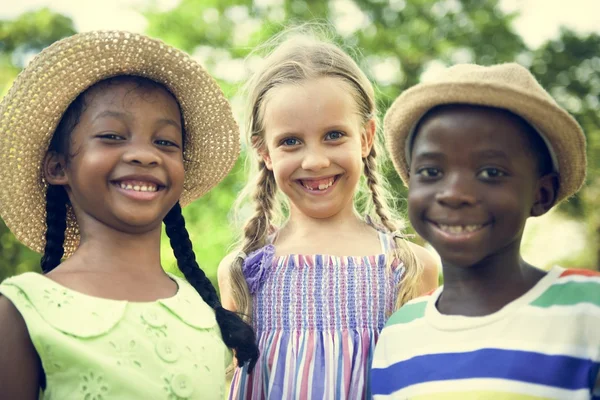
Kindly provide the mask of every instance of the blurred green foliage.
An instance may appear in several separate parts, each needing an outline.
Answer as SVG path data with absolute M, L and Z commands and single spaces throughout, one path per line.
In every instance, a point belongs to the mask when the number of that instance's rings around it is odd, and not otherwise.
M 235 106 L 243 100 L 235 95 L 250 73 L 244 66 L 244 58 L 256 47 L 287 26 L 308 21 L 328 22 L 334 34 L 331 38 L 354 56 L 376 85 L 381 116 L 401 91 L 417 83 L 424 72 L 433 67 L 461 62 L 490 64 L 515 60 L 530 68 L 539 80 L 580 122 L 588 138 L 589 171 L 587 184 L 577 197 L 561 206 L 563 212 L 585 222 L 589 229 L 590 257 L 584 258 L 585 267 L 598 269 L 600 254 L 600 131 L 599 97 L 600 93 L 600 35 L 581 36 L 564 28 L 559 38 L 549 41 L 536 49 L 529 49 L 511 25 L 515 15 L 501 12 L 497 0 L 357 0 L 332 1 L 310 0 L 183 0 L 166 12 L 154 7 L 152 2 L 142 10 L 148 21 L 147 33 L 188 52 L 201 61 L 216 78 Z M 184 210 L 188 228 L 200 263 L 214 282 L 219 261 L 230 250 L 238 232 L 230 222 L 232 204 L 246 177 L 241 159 L 231 174 L 213 191 Z M 42 8 L 9 21 L 0 21 L 0 92 L 4 93 L 29 56 L 56 40 L 74 33 L 72 20 Z M 0 279 L 19 272 L 37 268 L 39 257 L 19 244 L 2 223 L 0 227 Z M 390 164 L 386 163 L 386 174 L 396 188 L 398 200 L 404 198 L 406 192 Z M 166 237 L 162 244 L 165 269 L 177 271 Z

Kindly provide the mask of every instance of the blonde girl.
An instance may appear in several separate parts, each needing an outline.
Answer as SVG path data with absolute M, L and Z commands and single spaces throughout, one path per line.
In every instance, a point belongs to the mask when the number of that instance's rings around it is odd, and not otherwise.
M 434 263 L 425 250 L 402 239 L 398 232 L 401 224 L 391 216 L 377 163 L 376 118 L 377 112 L 372 85 L 354 61 L 337 46 L 304 34 L 287 39 L 271 53 L 249 82 L 248 140 L 256 169 L 247 186 L 255 213 L 246 222 L 240 249 L 225 258 L 219 268 L 220 287 L 224 306 L 248 316 L 256 331 L 261 355 L 253 374 L 247 374 L 239 367 L 234 374 L 230 398 L 249 399 L 273 398 L 338 399 L 371 397 L 368 371 L 375 343 L 388 315 L 401 304 L 437 286 L 437 271 Z M 367 196 L 363 213 L 356 210 L 362 194 Z

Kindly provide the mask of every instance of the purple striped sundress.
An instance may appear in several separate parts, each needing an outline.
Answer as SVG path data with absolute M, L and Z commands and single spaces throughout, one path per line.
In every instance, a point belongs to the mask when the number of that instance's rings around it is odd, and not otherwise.
M 338 257 L 326 255 L 291 255 L 276 257 L 274 245 L 268 245 L 249 255 L 244 266 L 244 271 L 253 299 L 253 320 L 261 354 L 253 373 L 248 375 L 244 369 L 237 368 L 234 374 L 229 399 L 236 399 L 371 399 L 369 371 L 376 342 L 388 316 L 392 313 L 404 264 L 395 259 L 388 267 L 386 259 L 393 242 L 391 235 L 379 231 L 382 254 L 360 257 Z

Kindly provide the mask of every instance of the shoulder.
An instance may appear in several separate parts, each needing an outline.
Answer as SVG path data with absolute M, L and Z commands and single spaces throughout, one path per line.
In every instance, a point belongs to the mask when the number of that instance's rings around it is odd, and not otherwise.
M 28 336 L 25 322 L 18 310 L 12 302 L 7 297 L 0 295 L 0 337 L 4 339 L 8 337 L 21 336 Z
M 435 272 L 437 274 L 438 269 L 436 260 L 432 254 L 428 250 L 421 246 L 412 242 L 407 242 L 410 249 L 414 252 L 416 257 L 422 262 L 425 268 L 431 272 Z
M 217 275 L 219 282 L 224 281 L 229 281 L 230 277 L 229 278 L 231 271 L 231 267 L 233 263 L 239 254 L 239 250 L 231 252 L 224 257 L 220 262 L 218 266 Z
M 557 301 L 565 303 L 564 305 L 575 305 L 579 303 L 592 303 L 600 307 L 600 272 L 596 271 L 579 269 L 565 269 L 556 267 L 558 276 L 551 286 L 547 291 L 549 295 L 553 293 L 560 294 L 560 296 L 551 296 Z
M 2 337 L 3 348 L 0 352 L 0 391 L 9 398 L 37 399 L 40 377 L 40 363 L 35 349 L 28 333 L 27 327 L 23 318 L 17 309 L 8 298 L 0 295 L 0 337 Z
M 541 281 L 546 281 L 537 286 L 540 288 L 536 291 L 536 286 L 532 289 L 535 293 L 532 301 L 528 304 L 538 310 L 546 310 L 547 312 L 563 310 L 567 307 L 572 310 L 571 315 L 575 317 L 578 314 L 588 314 L 599 315 L 600 307 L 600 273 L 594 271 L 566 269 L 559 267 L 553 267 Z
M 220 299 L 222 306 L 226 309 L 232 311 L 237 311 L 237 306 L 233 298 L 232 287 L 232 281 L 231 277 L 232 271 L 232 266 L 234 262 L 239 255 L 239 251 L 233 251 L 224 257 L 219 264 L 217 272 L 217 276 Z
M 37 335 L 49 326 L 58 331 L 80 338 L 90 338 L 104 334 L 114 327 L 121 319 L 125 313 L 126 301 L 120 301 L 103 299 L 87 295 L 66 287 L 55 281 L 43 275 L 35 273 L 26 273 L 16 277 L 7 279 L 0 286 L 0 292 L 11 301 L 23 317 L 30 331 L 30 335 L 35 342 Z
M 411 242 L 408 242 L 410 248 L 414 253 L 416 257 L 423 265 L 423 270 L 420 293 L 423 294 L 428 293 L 437 288 L 439 283 L 439 274 L 438 263 L 436 259 L 428 250 L 421 246 Z

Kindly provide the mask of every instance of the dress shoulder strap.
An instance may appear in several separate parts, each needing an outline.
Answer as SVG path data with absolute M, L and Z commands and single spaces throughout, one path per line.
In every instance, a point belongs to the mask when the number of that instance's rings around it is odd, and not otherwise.
M 388 253 L 396 248 L 396 245 L 393 234 L 389 232 L 378 230 L 377 230 L 381 246 L 382 252 L 382 254 L 388 254 Z
M 387 229 L 385 227 L 375 223 L 370 216 L 367 215 L 365 218 L 366 223 L 373 227 L 377 231 L 379 239 L 381 246 L 381 250 L 382 254 L 387 254 L 392 250 L 396 248 L 396 244 L 394 240 L 394 234 Z

